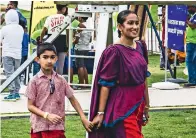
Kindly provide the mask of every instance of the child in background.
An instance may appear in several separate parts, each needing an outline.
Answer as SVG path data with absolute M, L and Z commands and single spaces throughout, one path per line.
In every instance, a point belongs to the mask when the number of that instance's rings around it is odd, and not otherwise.
M 25 25 L 23 38 L 22 45 L 22 54 L 21 65 L 27 60 L 28 56 L 28 47 L 30 40 L 29 42 L 29 37 L 27 29 L 27 28 Z M 23 73 L 21 75 L 21 81 L 23 77 L 24 75 L 24 80 L 26 80 L 26 68 Z
M 13 9 L 10 9 L 5 15 L 5 21 L 6 25 L 1 29 L 0 44 L 2 41 L 2 49 L 3 65 L 6 76 L 8 79 L 20 66 L 21 62 L 22 44 L 23 37 L 24 33 L 24 31 L 21 25 L 19 25 L 19 19 L 17 11 Z M 4 97 L 4 100 L 9 101 L 15 101 L 19 99 L 20 99 L 19 91 L 20 89 L 20 80 L 18 76 L 8 87 L 10 93 L 8 96 Z

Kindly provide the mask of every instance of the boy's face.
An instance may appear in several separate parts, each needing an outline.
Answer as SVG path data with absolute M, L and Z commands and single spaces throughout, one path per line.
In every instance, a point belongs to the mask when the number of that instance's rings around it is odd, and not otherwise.
M 38 57 L 38 61 L 42 69 L 47 70 L 45 71 L 49 71 L 53 70 L 54 64 L 56 63 L 57 59 L 57 58 L 56 54 L 52 51 L 45 50 L 47 51 L 43 51 L 45 52 L 39 56 L 41 57 Z

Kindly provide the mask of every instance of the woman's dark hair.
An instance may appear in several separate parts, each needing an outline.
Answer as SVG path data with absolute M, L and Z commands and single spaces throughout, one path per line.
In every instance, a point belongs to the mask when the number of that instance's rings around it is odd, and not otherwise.
M 37 46 L 37 57 L 41 57 L 39 56 L 44 53 L 46 51 L 52 51 L 56 54 L 54 55 L 57 55 L 57 52 L 55 46 L 50 43 L 41 43 L 41 44 Z
M 134 12 L 129 10 L 125 10 L 123 11 L 122 11 L 118 14 L 117 19 L 117 23 L 119 24 L 123 24 L 124 23 L 126 19 L 125 19 L 129 14 L 133 14 L 138 15 Z M 121 33 L 119 29 L 118 31 L 118 37 L 120 38 L 121 37 Z

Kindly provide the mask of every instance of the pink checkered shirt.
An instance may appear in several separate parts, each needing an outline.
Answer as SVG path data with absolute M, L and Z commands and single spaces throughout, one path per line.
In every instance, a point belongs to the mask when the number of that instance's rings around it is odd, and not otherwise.
M 27 87 L 26 93 L 25 95 L 29 98 L 27 99 L 33 100 L 35 106 L 41 110 L 45 112 L 50 112 L 48 113 L 56 114 L 62 117 L 65 117 L 65 97 L 70 98 L 73 94 L 73 90 L 68 84 L 64 78 L 53 71 L 52 79 L 55 85 L 55 90 L 53 94 L 50 94 L 50 84 L 49 80 L 40 69 L 40 72 L 36 75 L 34 77 L 29 83 Z M 56 125 L 54 125 L 50 122 L 47 120 L 32 113 L 31 114 L 30 120 L 31 124 L 31 129 L 33 129 L 33 133 L 50 130 L 64 130 L 64 121 Z

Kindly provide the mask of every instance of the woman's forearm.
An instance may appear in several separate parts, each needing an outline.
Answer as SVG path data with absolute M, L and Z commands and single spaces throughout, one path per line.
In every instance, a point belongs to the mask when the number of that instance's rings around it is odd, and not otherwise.
M 144 92 L 145 98 L 145 105 L 149 107 L 150 105 L 149 97 L 148 88 L 148 84 L 146 79 L 145 84 L 145 94 Z
M 99 112 L 104 112 L 105 110 L 106 104 L 108 99 L 109 93 L 110 88 L 102 86 L 100 92 L 99 105 L 98 113 Z

